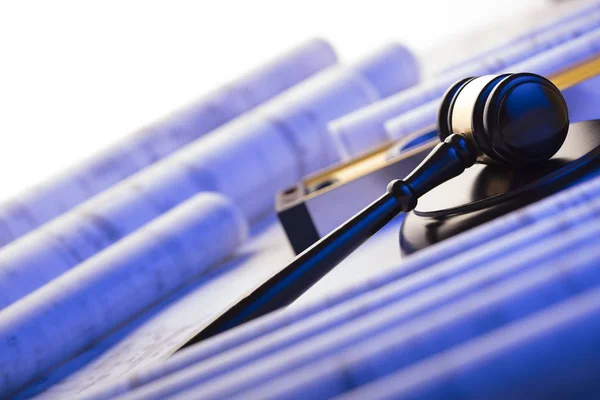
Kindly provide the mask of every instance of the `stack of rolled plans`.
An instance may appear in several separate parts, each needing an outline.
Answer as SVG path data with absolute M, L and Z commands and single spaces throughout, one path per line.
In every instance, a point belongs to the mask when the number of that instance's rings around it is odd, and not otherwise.
M 469 76 L 526 71 L 549 76 L 600 54 L 600 7 L 596 4 L 457 66 L 421 85 L 418 59 L 402 45 L 391 44 L 352 65 L 338 65 L 331 46 L 320 40 L 310 42 L 209 95 L 192 106 L 142 130 L 85 163 L 0 207 L 0 394 L 9 396 L 134 318 L 173 291 L 234 254 L 247 235 L 248 227 L 273 211 L 275 194 L 317 170 L 433 124 L 440 96 L 453 82 Z M 520 357 L 506 357 L 508 349 L 525 349 L 529 331 L 544 340 L 560 340 L 567 331 L 546 316 L 550 309 L 561 315 L 560 321 L 578 321 L 570 332 L 583 332 L 579 326 L 590 326 L 590 315 L 598 312 L 600 250 L 595 242 L 600 232 L 600 177 L 590 177 L 587 182 L 411 256 L 401 264 L 326 299 L 277 311 L 180 352 L 166 362 L 98 390 L 89 397 L 102 400 L 122 395 L 137 399 L 187 398 L 325 398 L 339 395 L 381 397 L 438 396 L 448 384 L 482 397 L 491 397 L 493 387 L 510 398 L 525 370 L 514 367 Z M 504 361 L 515 373 L 495 374 L 499 382 L 470 389 L 465 381 L 480 368 L 495 369 L 487 356 Z M 560 390 L 574 382 L 549 358 L 547 373 Z M 582 353 L 569 359 L 574 372 L 584 364 L 600 373 Z M 581 374 L 578 383 L 588 389 L 591 375 Z M 438 369 L 431 368 L 417 380 L 420 371 L 441 359 Z M 494 349 L 482 356 L 481 342 Z M 456 370 L 460 359 L 468 368 Z M 572 312 L 576 305 L 586 312 Z
M 600 17 L 598 23 L 599 28 L 568 42 L 504 69 L 502 72 L 524 71 L 546 76 L 550 76 L 587 60 L 600 54 Z M 384 126 L 389 140 L 396 140 L 404 137 L 411 133 L 427 128 L 436 122 L 436 115 L 440 100 L 436 99 L 406 112 L 385 122 Z M 577 107 L 569 107 L 571 123 L 581 120 L 577 115 Z
M 470 62 L 401 93 L 380 101 L 334 121 L 328 125 L 336 143 L 340 157 L 346 159 L 368 151 L 382 144 L 429 126 L 434 123 L 439 100 L 448 87 L 462 78 L 504 72 L 530 72 L 546 75 L 550 75 L 600 54 L 599 38 L 600 34 L 600 6 L 596 5 L 583 15 L 555 22 L 552 29 L 546 29 L 508 45 L 501 47 Z
M 221 192 L 239 207 L 245 219 L 250 222 L 273 210 L 273 199 L 277 191 L 294 183 L 304 175 L 336 161 L 334 148 L 329 139 L 326 124 L 333 119 L 413 84 L 418 78 L 418 68 L 414 56 L 402 46 L 391 45 L 352 66 L 329 68 L 247 114 L 201 138 L 106 190 L 45 225 L 0 249 L 0 309 L 8 306 L 173 208 L 187 201 L 200 192 Z
M 347 393 L 342 399 L 447 399 L 449 393 L 459 393 L 462 399 L 496 399 L 537 398 L 563 400 L 577 394 L 577 398 L 595 398 L 600 387 L 597 377 L 599 365 L 596 355 L 600 350 L 598 338 L 600 331 L 600 289 L 594 289 L 529 317 L 459 346 L 407 369 L 376 381 L 359 389 Z M 515 374 L 513 370 L 522 371 Z M 535 380 L 527 378 L 535 376 Z
M 480 53 L 475 56 L 467 58 L 440 71 L 444 73 L 452 72 L 463 68 L 471 63 L 476 62 L 484 57 L 491 56 L 509 48 L 520 42 L 536 41 L 539 36 L 555 30 L 556 28 L 572 22 L 598 10 L 598 4 L 587 4 L 576 10 L 576 11 L 550 23 L 543 24 L 538 27 L 534 28 L 507 41 L 498 46 Z
M 0 247 L 25 234 L 138 171 L 161 159 L 180 148 L 262 103 L 320 71 L 336 63 L 336 55 L 328 43 L 321 40 L 313 40 L 300 46 L 221 88 L 203 97 L 189 107 L 139 131 L 112 146 L 96 156 L 50 180 L 0 205 Z
M 243 242 L 247 234 L 247 223 L 239 210 L 224 196 L 212 193 L 198 195 L 163 215 L 112 246 L 85 261 L 77 267 L 0 313 L 0 393 L 10 394 L 31 380 L 81 351 L 109 332 L 131 319 L 160 299 L 229 255 Z
M 164 363 L 95 391 L 88 399 L 126 398 L 131 399 L 196 398 L 276 399 L 283 398 L 329 398 L 345 394 L 361 398 L 395 398 L 406 392 L 405 398 L 429 398 L 420 394 L 436 393 L 437 398 L 457 391 L 466 398 L 509 398 L 516 393 L 536 393 L 547 399 L 548 378 L 556 390 L 585 390 L 596 387 L 600 365 L 597 361 L 599 324 L 591 322 L 600 308 L 600 251 L 596 243 L 600 230 L 600 176 L 416 254 L 398 266 L 340 293 L 335 297 L 276 312 L 212 338 L 176 355 Z M 550 345 L 557 332 L 579 332 L 576 338 L 583 340 L 544 355 L 535 351 Z M 541 367 L 536 357 L 548 363 L 540 371 L 523 368 L 521 361 Z M 477 374 L 478 365 L 500 373 L 488 375 Z M 532 347 L 525 346 L 533 338 L 541 339 Z M 504 362 L 501 368 L 489 360 L 493 358 Z M 536 373 L 540 374 L 547 379 L 530 379 Z M 568 336 L 560 336 L 565 344 Z
M 246 237 L 247 223 L 272 210 L 275 193 L 303 176 L 338 160 L 325 125 L 333 119 L 414 84 L 419 78 L 418 65 L 414 56 L 401 45 L 390 45 L 351 66 L 331 66 L 289 90 L 284 89 L 333 62 L 335 58 L 325 43 L 317 41 L 297 51 L 215 96 L 210 97 L 201 108 L 174 117 L 144 134 L 136 135 L 124 150 L 117 148 L 78 170 L 46 185 L 44 190 L 30 192 L 27 203 L 7 207 L 2 227 L 10 231 L 22 219 L 40 223 L 78 203 L 75 207 L 0 249 L 0 310 L 0 372 L 0 393 L 11 393 L 79 352 L 183 284 L 233 253 Z M 203 137 L 191 140 L 209 130 L 200 125 L 204 114 L 219 118 L 221 124 L 236 114 L 222 110 L 235 94 L 252 97 L 244 104 L 247 109 L 282 91 L 286 92 Z M 109 171 L 114 180 L 97 180 L 92 188 L 85 183 L 96 178 L 89 174 Z M 50 214 L 52 201 L 66 207 Z M 31 214 L 40 211 L 45 217 L 38 219 Z M 239 105 L 237 115 L 245 111 Z M 228 93 L 229 100 L 219 99 Z

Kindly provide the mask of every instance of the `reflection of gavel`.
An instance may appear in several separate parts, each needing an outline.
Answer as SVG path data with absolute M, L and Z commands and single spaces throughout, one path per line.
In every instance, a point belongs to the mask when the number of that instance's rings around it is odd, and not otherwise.
M 569 124 L 567 106 L 559 90 L 548 79 L 527 72 L 465 79 L 454 84 L 444 95 L 438 114 L 438 130 L 442 143 L 438 144 L 418 167 L 404 179 L 391 181 L 384 195 L 299 255 L 282 270 L 246 295 L 202 330 L 183 346 L 183 348 L 291 303 L 399 213 L 414 210 L 419 197 L 441 184 L 458 175 L 477 161 L 486 162 L 492 161 L 515 166 L 522 166 L 549 159 L 559 150 L 565 140 Z

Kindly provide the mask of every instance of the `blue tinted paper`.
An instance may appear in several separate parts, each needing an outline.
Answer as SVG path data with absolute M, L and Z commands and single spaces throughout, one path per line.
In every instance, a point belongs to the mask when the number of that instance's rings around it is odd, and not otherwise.
M 200 192 L 213 191 L 223 193 L 238 206 L 250 222 L 273 211 L 273 200 L 277 191 L 293 184 L 307 174 L 337 161 L 326 127 L 328 121 L 377 100 L 380 95 L 363 72 L 372 70 L 387 71 L 393 76 L 401 77 L 395 70 L 413 67 L 414 58 L 398 57 L 398 46 L 384 48 L 375 56 L 355 67 L 332 67 L 269 102 L 250 113 L 197 140 L 169 156 L 94 197 L 60 217 L 0 250 L 0 310 L 137 229 L 158 216 Z M 412 83 L 403 79 L 394 83 L 398 89 Z
M 329 128 L 336 142 L 340 156 L 346 159 L 372 149 L 390 140 L 383 125 L 389 120 L 415 108 L 430 102 L 439 100 L 448 87 L 457 81 L 466 77 L 497 73 L 527 59 L 567 42 L 573 41 L 577 38 L 600 27 L 600 11 L 594 11 L 583 17 L 559 26 L 554 30 L 536 35 L 530 40 L 519 42 L 500 51 L 471 63 L 462 68 L 442 75 L 408 90 L 373 104 L 341 118 L 331 122 Z
M 471 399 L 542 398 L 560 400 L 571 397 L 576 393 L 583 398 L 595 398 L 600 388 L 600 364 L 597 356 L 600 352 L 600 290 L 595 289 L 540 312 L 522 321 L 514 323 L 419 363 L 346 394 L 339 399 L 447 399 L 450 393 L 466 400 Z
M 224 196 L 212 193 L 198 195 L 155 220 L 118 243 L 84 262 L 76 268 L 0 313 L 0 393 L 8 395 L 32 379 L 71 357 L 177 288 L 233 252 L 246 238 L 248 226 L 240 211 Z
M 571 123 L 595 119 L 600 119 L 600 109 L 597 104 L 600 104 L 600 75 L 586 80 L 565 90 L 562 92 L 569 110 L 569 119 Z
M 600 27 L 574 40 L 565 43 L 506 69 L 502 72 L 530 72 L 545 76 L 550 76 L 583 62 L 600 54 Z M 437 99 L 411 110 L 386 122 L 385 127 L 389 140 L 396 140 L 416 131 L 429 127 L 436 122 L 436 118 L 439 100 Z M 570 93 L 569 112 L 575 116 L 571 121 L 575 122 L 583 117 L 577 113 L 590 115 L 591 111 L 578 110 L 573 102 L 573 97 Z M 583 103 L 593 104 L 596 96 L 593 90 L 588 89 L 588 93 L 580 91 L 578 95 L 583 96 L 589 93 L 588 97 L 579 101 Z
M 574 229 L 579 224 L 599 213 L 600 180 L 595 179 L 468 232 L 412 256 L 396 268 L 349 289 L 332 298 L 314 303 L 276 312 L 227 332 L 175 356 L 163 364 L 135 374 L 122 381 L 98 390 L 91 398 L 105 399 L 170 375 L 179 384 L 186 383 L 177 380 L 175 372 L 193 370 L 197 364 L 205 373 L 215 367 L 235 368 L 230 364 L 219 362 L 219 354 L 225 349 L 231 350 L 223 356 L 231 355 L 230 361 L 244 365 L 250 360 L 259 359 L 279 350 L 306 340 L 334 327 L 385 306 L 391 302 L 442 282 L 503 255 L 525 248 L 548 236 L 557 235 L 564 229 Z M 427 268 L 423 273 L 408 275 Z M 140 389 L 145 393 L 146 389 L 143 385 Z M 481 246 L 483 250 L 472 250 Z
M 531 40 L 535 40 L 537 36 L 551 32 L 564 25 L 569 24 L 577 20 L 585 17 L 589 14 L 597 11 L 600 9 L 600 5 L 596 4 L 586 5 L 574 12 L 563 17 L 545 24 L 512 39 L 511 40 L 468 59 L 463 60 L 456 64 L 449 67 L 442 71 L 447 73 L 459 70 L 467 65 L 485 57 L 492 56 L 499 54 L 513 46 L 519 43 Z
M 202 364 L 187 368 L 180 373 L 145 387 L 135 392 L 135 398 L 163 398 L 198 385 L 213 385 L 209 382 L 219 379 L 235 382 L 239 391 L 242 386 L 250 388 L 269 379 L 273 379 L 289 370 L 311 363 L 353 347 L 356 343 L 388 329 L 393 329 L 410 320 L 444 306 L 450 302 L 528 270 L 537 268 L 576 244 L 590 238 L 590 229 L 577 229 L 575 224 L 568 240 L 549 240 L 527 248 L 526 255 L 516 262 L 506 261 L 511 255 L 506 248 L 504 257 L 471 257 L 479 260 L 456 260 L 452 262 L 435 266 L 437 277 L 432 285 L 423 285 L 424 280 L 434 276 L 432 271 L 406 278 L 393 288 L 388 288 L 384 292 L 370 293 L 363 297 L 362 301 L 346 305 L 342 314 L 339 309 L 331 310 L 320 318 L 291 326 L 272 335 L 263 337 L 249 345 L 225 352 Z M 298 343 L 290 339 L 298 336 L 298 330 L 306 332 L 306 322 L 310 330 L 327 317 L 333 310 L 334 321 L 315 338 Z M 462 269 L 463 278 L 451 280 L 457 269 Z M 214 397 L 229 396 L 234 392 L 220 392 Z M 364 314 L 355 320 L 351 318 L 352 313 Z M 600 228 L 593 228 L 595 233 L 600 232 Z M 496 247 L 504 249 L 499 243 Z M 600 201 L 597 207 L 600 211 Z
M 163 398 L 194 387 L 194 392 L 184 392 L 191 398 L 228 398 L 262 384 L 271 387 L 279 386 L 280 378 L 284 377 L 286 382 L 311 382 L 294 394 L 288 392 L 265 396 L 265 391 L 247 398 L 287 398 L 291 396 L 299 396 L 301 392 L 314 394 L 306 388 L 317 390 L 329 384 L 310 372 L 313 366 L 327 365 L 339 372 L 338 362 L 331 362 L 330 359 L 345 358 L 344 353 L 360 352 L 361 347 L 371 350 L 376 347 L 377 338 L 402 337 L 402 327 L 409 333 L 411 324 L 437 326 L 438 321 L 460 327 L 460 313 L 448 311 L 444 314 L 442 310 L 457 302 L 456 310 L 466 308 L 470 316 L 474 311 L 472 304 L 485 305 L 485 301 L 470 299 L 489 286 L 513 287 L 512 282 L 516 279 L 520 282 L 529 282 L 525 276 L 531 275 L 531 284 L 540 300 L 532 301 L 524 295 L 513 299 L 516 311 L 510 317 L 515 318 L 532 311 L 542 304 L 542 299 L 548 303 L 567 295 L 561 291 L 544 291 L 547 280 L 567 272 L 560 270 L 561 264 L 554 264 L 557 259 L 564 258 L 575 247 L 586 247 L 600 231 L 597 218 L 595 223 L 588 222 L 586 227 L 576 227 L 567 240 L 559 234 L 526 249 L 512 253 L 508 252 L 487 262 L 473 264 L 474 271 L 469 271 L 456 279 L 452 279 L 452 274 L 439 276 L 437 283 L 426 290 L 407 292 L 406 286 L 399 285 L 395 288 L 409 295 L 379 307 L 369 308 L 366 303 L 354 304 L 355 308 L 369 309 L 367 315 L 348 322 L 342 322 L 303 343 L 291 346 L 274 346 L 273 354 L 255 362 L 240 365 L 219 366 L 224 368 L 216 378 L 212 375 L 219 360 L 223 363 L 230 362 L 237 353 L 239 357 L 255 352 L 259 342 L 269 343 L 267 338 L 262 338 L 249 346 L 224 353 L 196 367 L 189 367 L 184 371 L 136 391 L 134 398 Z M 430 274 L 430 270 L 404 279 L 407 286 Z M 378 371 L 391 363 L 397 369 L 400 361 L 394 363 L 380 359 L 381 368 L 369 363 L 364 368 L 372 367 Z M 464 340 L 461 335 L 470 335 L 471 331 L 452 329 L 456 340 Z M 493 322 L 486 319 L 486 323 L 479 326 L 473 320 L 472 327 L 483 330 L 489 329 Z M 588 284 L 600 283 L 600 273 L 596 280 L 589 278 Z M 505 322 L 502 317 L 493 321 L 499 325 Z M 477 315 L 484 315 L 488 310 L 480 308 Z M 311 379 L 297 379 L 301 375 L 311 375 Z M 464 260 L 453 260 L 453 264 L 461 264 Z M 398 355 L 398 361 L 408 358 Z M 282 337 L 291 333 L 280 332 Z M 297 374 L 289 372 L 299 368 Z M 538 277 L 538 272 L 543 275 L 543 279 Z M 442 341 L 439 346 L 447 345 Z M 419 332 L 428 331 L 423 328 Z
M 281 92 L 336 62 L 336 56 L 330 45 L 322 40 L 313 40 L 306 43 L 200 99 L 194 104 L 156 123 L 142 129 L 88 160 L 10 200 L 0 206 L 0 246 L 4 245 L 34 229 L 129 176 L 159 160 L 203 135 L 275 96 Z
M 374 53 L 359 62 L 356 67 L 360 72 L 374 87 L 381 98 L 384 98 L 414 85 L 420 80 L 421 74 L 421 70 L 419 61 L 413 53 L 403 46 L 391 43 L 384 47 L 380 52 Z M 397 67 L 402 64 L 402 68 Z
M 266 362 L 249 368 L 181 393 L 177 398 L 195 398 L 199 399 L 216 398 L 224 394 L 229 398 L 294 399 L 306 398 L 317 399 L 329 398 L 370 382 L 491 331 L 585 292 L 600 285 L 599 261 L 600 251 L 594 242 L 600 229 L 596 221 L 596 226 L 589 230 L 587 237 L 552 258 L 543 257 L 538 264 L 534 260 L 529 264 L 534 270 L 528 269 L 512 278 L 476 292 L 456 301 L 450 301 L 440 308 L 394 326 L 387 326 L 385 322 L 387 317 L 382 311 L 370 315 L 377 331 L 354 342 L 345 349 L 333 352 L 294 371 L 291 356 L 283 351 L 276 361 L 287 362 L 289 367 L 285 369 L 277 369 L 277 364 Z M 507 267 L 514 262 L 524 262 L 528 256 L 527 250 L 502 259 Z M 353 334 L 348 329 L 344 332 L 340 329 L 337 335 L 331 335 L 329 343 L 334 347 L 333 337 L 341 338 Z M 409 301 L 396 304 L 396 312 L 414 305 Z M 305 352 L 314 349 L 315 343 L 306 343 Z M 496 262 L 481 267 L 493 266 Z

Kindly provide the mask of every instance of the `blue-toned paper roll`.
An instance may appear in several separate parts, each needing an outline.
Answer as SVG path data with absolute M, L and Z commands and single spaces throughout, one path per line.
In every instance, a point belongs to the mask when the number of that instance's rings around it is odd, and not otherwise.
M 530 258 L 529 248 L 480 267 L 498 268 L 501 260 L 506 269 L 516 264 L 523 264 L 523 272 L 489 287 L 477 290 L 462 298 L 444 303 L 441 307 L 396 324 L 390 324 L 394 314 L 399 314 L 419 305 L 426 300 L 425 293 L 398 303 L 389 310 L 376 311 L 363 321 L 324 335 L 319 342 L 311 341 L 294 352 L 282 351 L 275 357 L 277 362 L 266 360 L 181 393 L 172 399 L 192 398 L 197 399 L 223 398 L 238 399 L 327 399 L 368 383 L 453 347 L 585 292 L 600 286 L 600 250 L 595 242 L 600 231 L 600 226 L 597 220 L 586 226 L 587 232 L 582 232 L 578 241 L 572 241 L 563 248 L 563 252 L 550 257 L 543 256 L 543 249 L 535 247 L 538 258 Z M 367 336 L 360 335 L 344 349 L 327 352 L 327 347 L 335 348 L 338 341 L 362 331 L 367 332 L 371 323 L 371 334 Z M 294 358 L 307 357 L 302 352 L 316 352 L 320 346 L 324 354 L 295 370 Z M 439 284 L 435 291 L 447 289 L 448 286 L 464 284 L 472 276 L 468 275 L 457 280 Z M 550 246 L 571 241 L 560 235 L 545 243 Z
M 204 97 L 185 109 L 142 129 L 86 161 L 10 200 L 0 206 L 0 247 L 29 232 L 127 177 L 159 160 L 203 135 L 262 103 L 323 69 L 336 63 L 336 56 L 330 45 L 322 40 L 312 40 L 302 45 Z
M 382 48 L 380 52 L 370 55 L 356 65 L 356 67 L 374 87 L 382 99 L 395 93 L 414 85 L 420 80 L 421 72 L 419 61 L 415 55 L 409 50 L 403 46 L 396 44 L 390 44 Z M 403 68 L 397 68 L 400 64 Z
M 511 252 L 506 251 L 499 257 L 470 265 L 471 269 L 453 279 L 453 273 L 447 269 L 458 269 L 466 260 L 454 260 L 436 266 L 436 271 L 426 271 L 407 278 L 395 286 L 399 299 L 392 299 L 376 308 L 364 301 L 355 303 L 354 307 L 368 310 L 364 316 L 348 321 L 343 321 L 320 333 L 315 337 L 291 346 L 281 346 L 277 343 L 270 344 L 267 338 L 262 338 L 247 346 L 231 351 L 227 351 L 211 360 L 139 389 L 129 398 L 140 399 L 160 399 L 193 388 L 195 392 L 185 392 L 189 398 L 230 398 L 264 383 L 274 387 L 278 385 L 279 378 L 284 378 L 286 383 L 297 382 L 297 374 L 286 376 L 287 372 L 297 370 L 306 374 L 310 367 L 326 364 L 328 360 L 346 352 L 351 353 L 361 346 L 372 349 L 372 343 L 379 334 L 389 338 L 391 332 L 398 333 L 404 325 L 410 333 L 410 324 L 416 324 L 432 313 L 437 316 L 431 320 L 438 322 L 437 313 L 453 302 L 468 303 L 469 297 L 478 295 L 478 291 L 497 284 L 507 286 L 503 282 L 512 282 L 514 277 L 521 277 L 542 270 L 550 276 L 560 275 L 560 263 L 552 270 L 552 262 L 568 253 L 573 247 L 589 245 L 600 231 L 600 217 L 596 217 L 593 224 L 589 220 L 584 227 L 576 227 L 566 240 L 561 233 L 519 251 Z M 234 358 L 254 353 L 261 342 L 272 348 L 271 354 L 254 362 L 229 365 L 224 365 Z M 420 280 L 426 279 L 436 272 L 437 276 L 435 284 L 418 290 Z M 524 313 L 536 305 L 518 303 L 514 306 Z M 460 313 L 449 312 L 444 322 L 453 323 L 451 317 Z M 288 398 L 299 394 L 279 393 L 277 398 Z M 308 398 L 321 398 L 308 390 Z M 548 304 L 552 301 L 554 293 L 550 292 L 547 297 Z M 251 396 L 247 398 L 266 398 L 262 392 L 257 396 Z M 600 272 L 596 280 L 588 282 L 600 284 Z M 336 314 L 339 310 L 330 310 L 321 317 L 325 317 L 332 311 Z M 281 338 L 290 331 L 279 333 Z M 320 381 L 324 388 L 327 382 Z M 486 329 L 492 324 L 484 324 Z M 407 357 L 398 357 L 401 361 Z M 319 390 L 315 385 L 311 389 Z M 500 319 L 497 324 L 505 322 Z
M 571 219 L 565 218 L 565 229 L 560 234 L 569 233 L 569 239 L 565 241 L 555 233 L 554 241 L 542 239 L 552 234 L 558 221 L 537 231 L 534 236 L 540 239 L 539 243 L 524 234 L 492 245 L 493 249 L 485 254 L 477 253 L 461 259 L 439 264 L 429 271 L 411 276 L 384 289 L 367 294 L 356 301 L 350 301 L 315 318 L 297 323 L 272 335 L 264 336 L 248 345 L 227 351 L 201 364 L 197 364 L 168 377 L 133 392 L 132 399 L 160 399 L 199 385 L 209 385 L 218 379 L 228 380 L 242 386 L 245 379 L 247 388 L 269 379 L 273 379 L 288 370 L 292 370 L 353 347 L 358 342 L 385 330 L 394 328 L 425 313 L 442 307 L 450 302 L 529 270 L 537 268 L 576 244 L 590 237 L 590 228 L 584 229 L 578 227 L 577 223 L 586 221 L 585 215 Z M 515 262 L 510 262 L 526 245 L 526 255 Z M 600 199 L 595 206 L 596 224 L 600 219 Z M 218 393 L 215 398 L 229 397 L 234 392 Z M 600 232 L 600 227 L 596 227 L 594 232 Z
M 535 35 L 529 40 L 515 44 L 469 64 L 463 68 L 442 75 L 430 81 L 378 102 L 331 122 L 329 128 L 336 142 L 340 156 L 345 159 L 361 154 L 389 141 L 385 128 L 385 122 L 406 112 L 429 102 L 439 100 L 448 87 L 460 79 L 471 76 L 476 76 L 497 73 L 527 59 L 575 39 L 600 27 L 600 11 L 594 11 L 583 17 L 562 25 L 551 31 Z
M 332 119 L 379 99 L 377 91 L 367 78 L 368 71 L 375 70 L 402 78 L 396 70 L 403 70 L 405 61 L 411 69 L 415 59 L 398 57 L 399 46 L 384 49 L 366 63 L 361 63 L 356 67 L 333 67 L 285 93 L 251 113 L 238 119 L 189 145 L 89 200 L 60 217 L 0 250 L 0 309 L 10 304 L 130 233 L 199 192 L 212 191 L 223 193 L 237 204 L 250 222 L 273 210 L 273 200 L 277 191 L 295 183 L 304 176 L 335 161 L 335 152 L 329 140 L 326 123 Z M 398 90 L 415 82 L 403 80 L 392 82 Z
M 552 31 L 566 24 L 569 24 L 589 14 L 600 10 L 600 4 L 588 4 L 577 10 L 573 13 L 553 21 L 547 23 L 497 46 L 484 52 L 461 61 L 441 71 L 443 73 L 449 73 L 463 68 L 469 64 L 475 62 L 479 59 L 499 53 L 519 43 L 531 40 L 535 40 L 535 37 Z
M 509 325 L 410 367 L 341 396 L 339 400 L 364 399 L 376 400 L 391 399 L 399 400 L 406 399 L 448 399 L 449 393 L 459 395 L 463 400 L 488 399 L 532 399 L 561 400 L 567 398 L 595 398 L 600 390 L 600 364 L 598 356 L 600 349 L 600 289 L 595 289 L 540 312 L 524 320 Z
M 8 395 L 37 376 L 71 357 L 191 279 L 233 252 L 247 236 L 247 224 L 240 211 L 224 196 L 212 192 L 198 195 L 176 208 L 52 282 L 16 304 L 0 313 L 0 393 Z
M 438 98 L 425 104 L 415 108 L 389 120 L 384 123 L 385 132 L 388 137 L 388 142 L 406 137 L 421 130 L 425 127 L 436 126 L 436 118 L 440 102 Z
M 574 40 L 565 43 L 557 47 L 505 69 L 503 72 L 530 72 L 545 76 L 550 76 L 573 66 L 600 55 L 600 27 Z M 397 140 L 407 135 L 435 124 L 439 98 L 426 104 L 411 110 L 386 122 L 385 127 L 389 140 Z M 593 103 L 593 97 L 586 100 Z M 573 105 L 572 99 L 568 104 Z M 578 121 L 576 117 L 572 122 Z
M 502 254 L 520 249 L 537 241 L 548 235 L 557 234 L 565 227 L 573 227 L 597 213 L 600 193 L 600 177 L 565 191 L 535 204 L 462 234 L 451 240 L 437 244 L 434 248 L 424 250 L 412 256 L 398 267 L 375 276 L 368 281 L 354 286 L 330 298 L 289 309 L 275 312 L 208 340 L 174 356 L 165 363 L 134 374 L 121 381 L 98 389 L 88 398 L 97 400 L 112 398 L 141 386 L 141 390 L 145 390 L 144 385 L 184 370 L 191 369 L 218 359 L 223 349 L 239 350 L 245 362 L 263 357 L 278 349 L 284 348 L 305 340 L 346 321 L 356 318 L 384 305 L 398 297 L 435 284 L 452 274 L 458 274 Z M 402 279 L 411 274 L 444 261 L 460 260 L 463 252 L 465 257 L 452 266 L 457 269 L 440 268 L 428 275 L 429 279 L 413 281 L 405 286 Z M 472 258 L 468 250 L 477 251 L 478 256 Z M 487 251 L 472 250 L 487 245 Z
M 600 75 L 598 75 L 566 89 L 562 93 L 568 106 L 569 114 L 569 119 L 571 123 L 590 120 L 593 119 L 600 119 L 600 107 L 597 106 L 600 104 Z

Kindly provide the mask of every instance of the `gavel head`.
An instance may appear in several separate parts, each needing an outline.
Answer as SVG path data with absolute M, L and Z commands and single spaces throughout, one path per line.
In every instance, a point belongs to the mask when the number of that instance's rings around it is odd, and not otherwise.
M 451 86 L 445 94 L 438 111 L 438 132 L 442 141 L 451 134 L 457 133 L 462 135 L 472 142 L 479 152 L 479 161 L 494 161 L 517 166 L 548 160 L 560 149 L 566 137 L 569 124 L 567 105 L 560 91 L 554 84 L 544 77 L 529 73 L 493 75 L 463 79 Z

